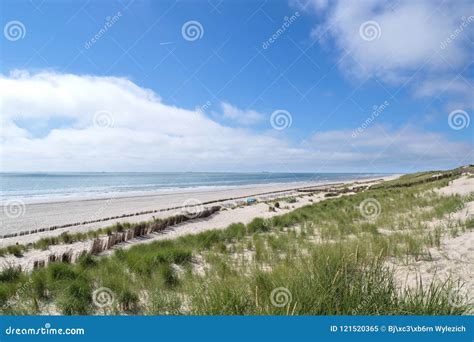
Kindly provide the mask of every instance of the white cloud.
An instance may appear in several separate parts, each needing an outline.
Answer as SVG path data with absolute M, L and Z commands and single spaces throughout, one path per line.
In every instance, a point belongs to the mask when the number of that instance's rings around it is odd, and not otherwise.
M 264 119 L 265 115 L 254 110 L 242 110 L 226 102 L 221 103 L 223 113 L 222 114 L 223 118 L 231 120 L 244 125 L 248 125 L 255 124 L 260 122 Z
M 472 58 L 470 38 L 474 21 L 471 2 L 467 0 L 452 2 L 437 0 L 407 0 L 382 2 L 375 0 L 354 1 L 344 0 L 333 1 L 329 6 L 321 6 L 320 0 L 309 0 L 313 5 L 313 11 L 318 17 L 319 24 L 314 27 L 312 34 L 323 45 L 329 43 L 337 48 L 339 67 L 343 73 L 353 78 L 365 78 L 374 76 L 389 84 L 400 86 L 404 84 L 417 88 L 421 84 L 442 77 L 451 79 L 460 74 Z M 375 22 L 378 26 L 372 32 L 377 38 L 364 39 L 360 32 L 362 25 L 369 21 Z M 445 44 L 450 37 L 456 37 Z
M 463 77 L 458 76 L 454 78 L 435 78 L 422 82 L 415 91 L 415 96 L 421 97 L 442 99 L 443 98 L 448 99 L 447 103 L 445 106 L 446 111 L 449 112 L 453 110 L 462 108 L 462 109 L 466 110 L 474 108 L 474 99 L 472 95 L 474 92 L 472 85 Z
M 454 79 L 444 78 L 440 78 L 427 81 L 420 85 L 416 92 L 416 96 L 430 97 L 437 96 L 443 93 L 450 95 L 451 94 L 463 94 L 467 96 L 472 95 L 472 90 L 470 85 L 466 82 L 459 78 Z
M 364 163 L 367 169 L 376 169 L 382 165 L 389 169 L 390 164 L 395 169 L 401 160 L 406 169 L 434 169 L 451 166 L 470 163 L 474 157 L 473 146 L 465 143 L 449 141 L 444 135 L 438 133 L 424 132 L 409 125 L 396 129 L 381 125 L 375 125 L 366 129 L 356 137 L 352 137 L 352 131 L 348 130 L 331 131 L 316 133 L 302 145 L 311 150 L 321 147 L 318 152 L 320 160 L 326 161 L 329 165 L 349 165 L 353 167 L 363 167 Z
M 16 72 L 7 77 L 0 77 L 0 111 L 2 118 L 2 128 L 0 135 L 2 146 L 2 167 L 6 170 L 143 170 L 211 170 L 217 167 L 229 170 L 263 166 L 262 155 L 276 161 L 293 150 L 283 139 L 278 139 L 268 134 L 255 135 L 245 130 L 227 127 L 213 121 L 198 111 L 187 110 L 162 103 L 159 97 L 152 90 L 141 88 L 125 78 L 84 76 L 46 72 L 31 75 L 25 72 Z M 53 129 L 40 138 L 33 135 L 27 123 L 39 120 L 46 122 L 51 119 L 64 120 L 70 123 L 67 127 Z M 113 127 L 103 128 L 94 125 L 94 115 L 101 111 L 109 112 L 113 120 Z
M 449 167 L 472 160 L 472 155 L 465 157 L 473 147 L 466 144 L 451 142 L 444 136 L 412 129 L 398 139 L 399 131 L 385 128 L 388 137 L 369 129 L 355 141 L 351 140 L 352 129 L 319 133 L 303 143 L 291 142 L 284 138 L 285 131 L 280 132 L 270 129 L 261 133 L 245 129 L 233 128 L 217 123 L 199 112 L 164 104 L 158 95 L 151 90 L 142 88 L 125 78 L 86 76 L 45 72 L 34 74 L 17 72 L 8 76 L 0 76 L 0 113 L 1 117 L 0 150 L 1 170 L 6 171 L 55 171 L 187 171 L 371 171 L 378 172 L 404 168 Z M 108 111 L 113 119 L 113 127 L 101 128 L 94 124 L 94 114 L 100 111 Z M 38 136 L 31 127 L 37 122 L 52 122 L 62 122 L 57 126 L 45 124 L 49 129 Z M 240 113 L 238 109 L 228 104 L 228 108 Z M 393 146 L 386 148 L 386 144 L 393 139 Z

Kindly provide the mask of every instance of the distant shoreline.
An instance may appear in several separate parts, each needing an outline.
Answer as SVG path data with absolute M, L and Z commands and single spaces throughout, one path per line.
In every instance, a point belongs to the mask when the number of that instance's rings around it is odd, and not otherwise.
M 382 179 L 394 178 L 399 175 L 391 176 L 348 180 L 344 182 L 322 181 L 316 182 L 298 182 L 279 184 L 265 184 L 241 186 L 219 189 L 214 188 L 188 191 L 178 191 L 138 196 L 127 196 L 96 199 L 81 199 L 40 203 L 28 203 L 24 205 L 24 213 L 18 217 L 7 217 L 4 205 L 0 205 L 0 217 L 2 224 L 1 236 L 9 234 L 56 226 L 69 225 L 69 227 L 35 234 L 33 235 L 57 235 L 66 231 L 92 230 L 112 225 L 118 222 L 137 222 L 151 219 L 155 217 L 174 215 L 187 201 L 192 200 L 202 203 L 213 202 L 223 204 L 236 198 L 243 198 L 268 193 L 277 193 L 281 196 L 286 192 L 292 192 L 300 188 L 338 183 L 366 182 L 375 179 Z M 0 241 L 12 240 L 17 238 L 0 239 Z M 75 224 L 87 221 L 92 221 L 87 224 Z M 123 217 L 111 219 L 104 219 L 119 216 Z
M 333 182 L 370 179 L 378 177 L 384 177 L 394 175 L 383 173 L 265 173 L 206 173 L 173 173 L 25 173 L 0 173 L 0 185 L 2 189 L 0 196 L 0 206 L 7 204 L 9 201 L 18 200 L 26 204 L 49 203 L 59 203 L 71 201 L 106 200 L 118 198 L 127 198 L 174 194 L 179 193 L 189 193 L 197 191 L 222 191 L 232 189 L 265 186 L 295 185 L 299 183 L 304 184 L 311 182 Z M 168 175 L 192 175 L 203 176 L 192 180 L 179 178 L 163 179 L 145 179 L 146 177 Z M 107 175 L 126 178 L 115 182 L 102 181 Z M 19 178 L 14 179 L 18 184 L 10 185 L 7 176 Z M 138 182 L 132 181 L 135 176 L 145 178 Z M 256 176 L 265 175 L 261 178 L 244 178 L 251 175 Z M 63 181 L 72 177 L 81 181 Z M 235 176 L 240 176 L 240 178 L 231 179 Z M 100 182 L 94 177 L 100 177 Z

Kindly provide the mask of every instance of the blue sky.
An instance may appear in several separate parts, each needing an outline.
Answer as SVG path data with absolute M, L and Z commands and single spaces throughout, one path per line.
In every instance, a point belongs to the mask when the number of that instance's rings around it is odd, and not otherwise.
M 374 2 L 326 1 L 128 1 L 3 1 L 1 23 L 4 30 L 1 42 L 2 136 L 2 169 L 9 171 L 53 170 L 70 171 L 329 171 L 396 172 L 452 167 L 473 162 L 473 64 L 474 11 L 471 2 L 403 1 Z M 271 114 L 275 113 L 288 120 L 277 130 Z M 182 31 L 191 24 L 190 37 Z M 199 36 L 192 36 L 193 25 Z

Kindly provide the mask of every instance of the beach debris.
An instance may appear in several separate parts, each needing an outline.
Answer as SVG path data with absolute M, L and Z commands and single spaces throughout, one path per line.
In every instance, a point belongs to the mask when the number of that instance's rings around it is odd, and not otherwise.
M 329 192 L 325 194 L 324 197 L 334 197 L 339 195 L 339 192 Z
M 246 202 L 249 206 L 249 204 L 253 204 L 257 202 L 257 200 L 255 198 L 251 197 L 250 197 L 246 199 Z

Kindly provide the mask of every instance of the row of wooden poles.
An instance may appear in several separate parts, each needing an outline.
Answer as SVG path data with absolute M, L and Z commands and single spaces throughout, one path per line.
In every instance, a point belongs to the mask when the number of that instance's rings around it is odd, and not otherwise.
M 132 227 L 123 231 L 113 232 L 104 237 L 98 237 L 93 240 L 90 250 L 85 250 L 75 253 L 71 250 L 58 254 L 50 254 L 47 259 L 38 260 L 34 261 L 33 266 L 35 268 L 43 267 L 48 263 L 59 261 L 68 263 L 72 262 L 82 255 L 86 254 L 97 255 L 112 248 L 117 245 L 133 239 L 151 234 L 151 233 L 163 231 L 167 228 L 187 221 L 208 217 L 216 212 L 220 210 L 221 206 L 211 206 L 191 215 L 186 213 L 172 216 L 162 220 L 157 220 L 150 222 L 144 222 L 136 224 Z

